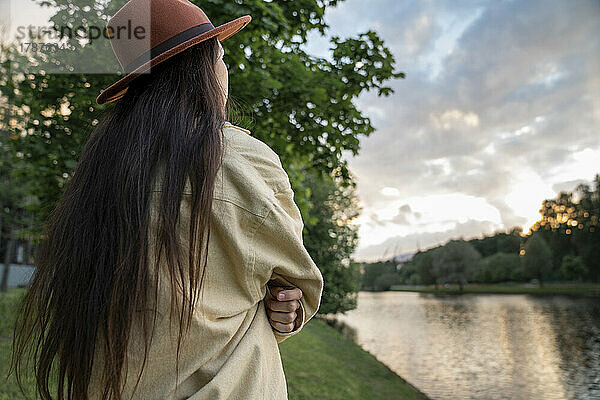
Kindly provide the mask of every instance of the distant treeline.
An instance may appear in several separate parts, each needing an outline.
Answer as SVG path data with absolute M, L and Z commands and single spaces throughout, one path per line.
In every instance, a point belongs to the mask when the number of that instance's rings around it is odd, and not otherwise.
M 416 253 L 410 261 L 401 264 L 391 261 L 363 264 L 362 289 L 387 290 L 393 285 L 431 285 L 458 284 L 460 288 L 467 283 L 496 283 L 509 281 L 524 282 L 536 279 L 542 284 L 546 281 L 589 281 L 598 282 L 600 278 L 600 231 L 598 226 L 600 218 L 600 175 L 596 175 L 592 185 L 581 184 L 572 192 L 561 192 L 556 199 L 545 200 L 540 211 L 541 218 L 524 237 L 520 228 L 514 228 L 506 232 L 498 232 L 490 236 L 469 240 L 453 240 L 443 245 Z

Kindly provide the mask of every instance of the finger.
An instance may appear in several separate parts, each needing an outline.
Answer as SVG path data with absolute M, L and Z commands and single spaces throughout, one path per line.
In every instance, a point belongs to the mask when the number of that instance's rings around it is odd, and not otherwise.
M 271 322 L 271 326 L 276 330 L 283 333 L 288 333 L 294 330 L 294 325 L 293 323 L 285 324 L 278 322 Z
M 267 313 L 269 317 L 269 319 L 275 322 L 279 322 L 285 324 L 293 323 L 296 319 L 298 315 L 294 312 L 288 313 L 277 312 L 267 311 Z
M 271 299 L 266 302 L 267 309 L 274 311 L 285 312 L 292 312 L 297 310 L 300 306 L 300 302 L 296 300 L 290 301 L 279 301 Z
M 288 301 L 279 301 L 270 299 L 266 303 L 268 309 L 273 311 L 286 312 L 293 312 L 300 308 L 300 304 L 298 300 Z
M 292 286 L 283 286 L 275 281 L 270 281 L 267 286 L 270 293 L 272 297 L 277 299 L 278 293 L 287 289 L 291 289 L 294 287 Z
M 278 300 L 282 301 L 299 300 L 303 295 L 302 291 L 298 288 L 294 288 L 274 287 L 271 292 L 274 297 Z

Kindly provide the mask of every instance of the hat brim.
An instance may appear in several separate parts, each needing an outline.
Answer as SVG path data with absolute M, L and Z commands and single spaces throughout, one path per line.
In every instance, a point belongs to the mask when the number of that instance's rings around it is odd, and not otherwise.
M 132 80 L 151 69 L 152 67 L 193 46 L 216 36 L 219 41 L 223 41 L 239 31 L 247 25 L 251 20 L 251 16 L 246 15 L 226 23 L 186 41 L 155 57 L 126 75 L 100 93 L 96 100 L 98 104 L 110 103 L 119 99 L 125 95 Z

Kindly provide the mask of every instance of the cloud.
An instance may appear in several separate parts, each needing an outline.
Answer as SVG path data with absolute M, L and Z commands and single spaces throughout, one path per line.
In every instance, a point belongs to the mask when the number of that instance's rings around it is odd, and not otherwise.
M 399 209 L 400 212 L 403 213 L 411 213 L 412 211 L 409 205 L 407 204 L 403 204 Z
M 395 95 L 379 99 L 373 92 L 364 95 L 356 102 L 372 119 L 377 131 L 362 141 L 360 155 L 349 159 L 349 164 L 358 181 L 358 191 L 364 211 L 361 252 L 374 243 L 394 241 L 415 247 L 417 237 L 443 241 L 455 234 L 480 234 L 491 226 L 509 228 L 518 224 L 528 229 L 544 199 L 555 195 L 565 182 L 592 179 L 600 170 L 600 44 L 600 3 L 593 1 L 564 2 L 560 0 L 510 1 L 415 1 L 375 0 L 371 2 L 348 0 L 338 7 L 328 20 L 335 34 L 350 35 L 375 27 L 391 48 L 401 70 L 407 73 L 407 79 L 392 82 Z M 458 232 L 441 223 L 437 232 L 397 209 L 411 198 L 429 198 L 442 195 L 465 196 L 483 200 L 500 215 L 497 222 L 489 209 L 468 223 L 449 208 L 447 217 L 461 228 Z M 402 226 L 402 236 L 391 228 L 382 229 L 386 224 Z M 378 224 L 370 224 L 368 215 L 379 215 Z M 411 201 L 410 208 L 428 214 Z
M 421 213 L 417 212 L 413 212 L 411 208 L 407 203 L 399 207 L 397 215 L 390 220 L 391 223 L 401 225 L 411 225 L 417 222 L 421 217 Z

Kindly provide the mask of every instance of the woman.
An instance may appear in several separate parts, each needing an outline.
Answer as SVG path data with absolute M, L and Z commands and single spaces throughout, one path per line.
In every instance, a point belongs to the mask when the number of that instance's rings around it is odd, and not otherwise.
M 88 140 L 65 194 L 54 212 L 37 261 L 38 269 L 23 303 L 15 333 L 13 365 L 19 378 L 28 356 L 33 356 L 38 389 L 43 399 L 52 399 L 48 384 L 51 374 L 58 373 L 58 399 L 286 399 L 286 386 L 277 343 L 297 332 L 318 309 L 323 284 L 322 276 L 302 244 L 302 222 L 288 178 L 275 152 L 245 131 L 226 122 L 227 74 L 220 43 L 250 22 L 248 15 L 215 28 L 201 10 L 186 0 L 150 0 L 151 10 L 147 10 L 148 0 L 131 0 L 108 23 L 109 33 L 117 33 L 120 26 L 140 26 L 140 15 L 150 15 L 150 52 L 141 44 L 113 34 L 110 41 L 122 67 L 131 72 L 100 94 L 98 103 L 117 101 Z M 270 281 L 303 290 L 301 301 L 276 302 L 267 288 Z M 298 297 L 298 290 L 283 292 Z

